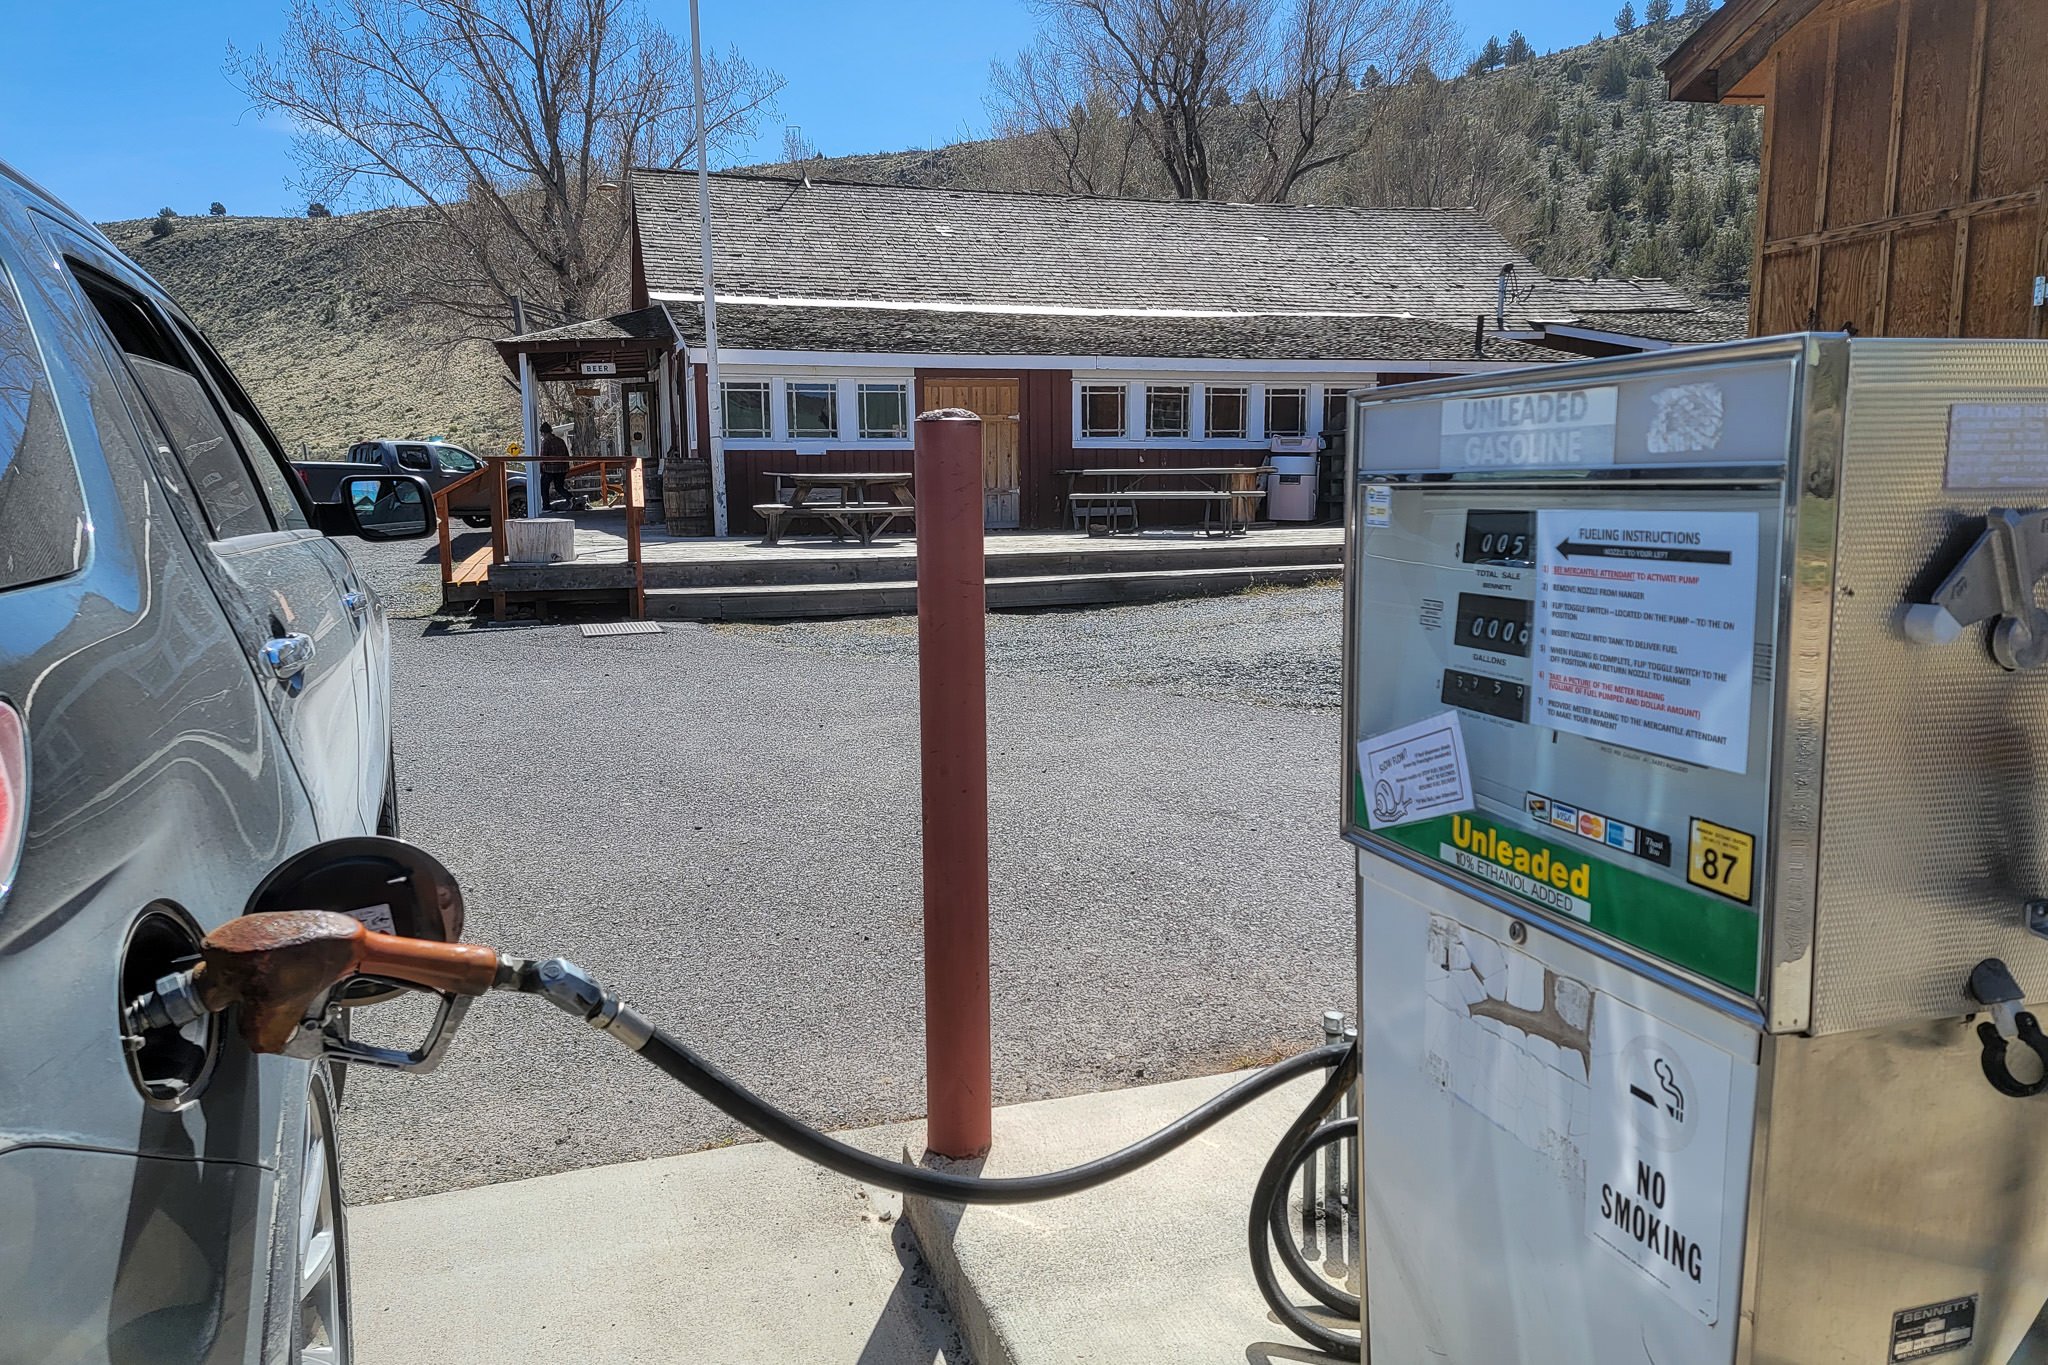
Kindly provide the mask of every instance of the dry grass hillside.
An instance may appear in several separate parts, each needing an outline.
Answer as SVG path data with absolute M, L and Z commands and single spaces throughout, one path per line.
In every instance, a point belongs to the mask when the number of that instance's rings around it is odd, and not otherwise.
M 499 448 L 517 429 L 516 395 L 506 382 L 507 370 L 486 341 L 463 336 L 470 326 L 410 307 L 391 285 L 405 248 L 405 231 L 380 212 L 326 218 L 179 218 L 168 237 L 152 237 L 150 219 L 102 224 L 102 231 L 176 297 L 220 349 L 293 456 L 339 457 L 354 440 L 440 433 L 482 448 Z

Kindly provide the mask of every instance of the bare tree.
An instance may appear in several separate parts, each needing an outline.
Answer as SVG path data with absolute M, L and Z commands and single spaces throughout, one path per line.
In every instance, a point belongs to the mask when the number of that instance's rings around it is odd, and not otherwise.
M 228 71 L 259 109 L 293 122 L 305 189 L 326 203 L 351 200 L 416 207 L 404 220 L 434 228 L 419 264 L 420 296 L 495 327 L 502 324 L 513 299 L 539 300 L 565 319 L 582 318 L 621 278 L 630 222 L 624 180 L 636 166 L 669 167 L 695 155 L 687 48 L 629 0 L 295 0 L 277 51 L 229 49 Z M 783 81 L 730 52 L 705 60 L 708 134 L 714 146 L 731 146 L 753 135 Z
M 1104 148 L 1116 145 L 1106 121 L 1115 117 L 1148 150 L 1169 191 L 1181 198 L 1239 197 L 1283 202 L 1304 177 L 1354 155 L 1371 134 L 1369 111 L 1379 100 L 1356 89 L 1369 70 L 1394 83 L 1448 54 L 1453 33 L 1446 0 L 1034 0 L 1043 25 L 1036 46 L 994 71 L 990 103 L 999 133 L 1032 133 L 1061 152 L 1072 188 L 1099 190 Z M 1144 180 L 1148 168 L 1119 165 L 1118 183 Z
M 1211 198 L 1214 186 L 1211 147 L 1212 126 L 1229 110 L 1229 94 L 1251 82 L 1265 38 L 1264 27 L 1272 0 L 1033 0 L 1044 25 L 1039 46 L 1019 59 L 1018 73 L 1035 63 L 1040 77 L 1070 83 L 1064 88 L 1086 92 L 1126 115 L 1153 154 L 1174 195 L 1187 199 Z M 1055 124 L 1045 109 L 1026 102 L 1011 107 L 1045 131 Z M 998 99 L 1007 92 L 999 81 Z
M 1019 166 L 1029 187 L 1083 194 L 1118 196 L 1134 191 L 1135 155 L 1141 135 L 1138 123 L 1093 66 L 1043 39 L 1010 64 L 992 62 L 990 108 L 996 137 L 1015 140 L 1042 153 L 1042 163 Z
M 1293 0 L 1272 37 L 1272 54 L 1265 64 L 1274 77 L 1258 86 L 1247 102 L 1264 160 L 1249 193 L 1260 202 L 1286 202 L 1303 176 L 1353 157 L 1369 143 L 1383 101 L 1355 96 L 1352 77 L 1370 68 L 1399 85 L 1448 53 L 1456 32 L 1446 0 Z

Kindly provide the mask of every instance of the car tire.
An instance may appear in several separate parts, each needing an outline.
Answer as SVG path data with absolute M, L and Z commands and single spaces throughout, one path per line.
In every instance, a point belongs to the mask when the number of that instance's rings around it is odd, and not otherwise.
M 293 1258 L 290 1365 L 353 1365 L 345 1209 L 341 1193 L 334 1097 L 327 1065 L 318 1062 L 311 1068 L 296 1198 L 287 1209 L 297 1254 Z

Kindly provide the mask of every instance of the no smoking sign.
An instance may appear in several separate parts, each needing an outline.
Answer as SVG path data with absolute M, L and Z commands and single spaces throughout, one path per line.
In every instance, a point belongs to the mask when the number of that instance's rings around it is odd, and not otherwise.
M 1593 1024 L 1592 1106 L 1593 1128 L 1587 1180 L 1587 1224 L 1589 1233 L 1628 1259 L 1707 1324 L 1718 1320 L 1731 1061 L 1726 1053 L 1611 996 L 1598 995 Z

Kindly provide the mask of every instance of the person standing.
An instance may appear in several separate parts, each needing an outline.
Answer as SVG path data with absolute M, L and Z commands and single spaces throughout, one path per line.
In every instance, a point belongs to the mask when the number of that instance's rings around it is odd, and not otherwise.
M 564 439 L 554 432 L 550 423 L 542 422 L 539 429 L 542 482 L 540 502 L 543 512 L 553 503 L 553 490 L 559 490 L 563 501 L 573 511 L 573 500 L 566 483 L 570 452 Z

